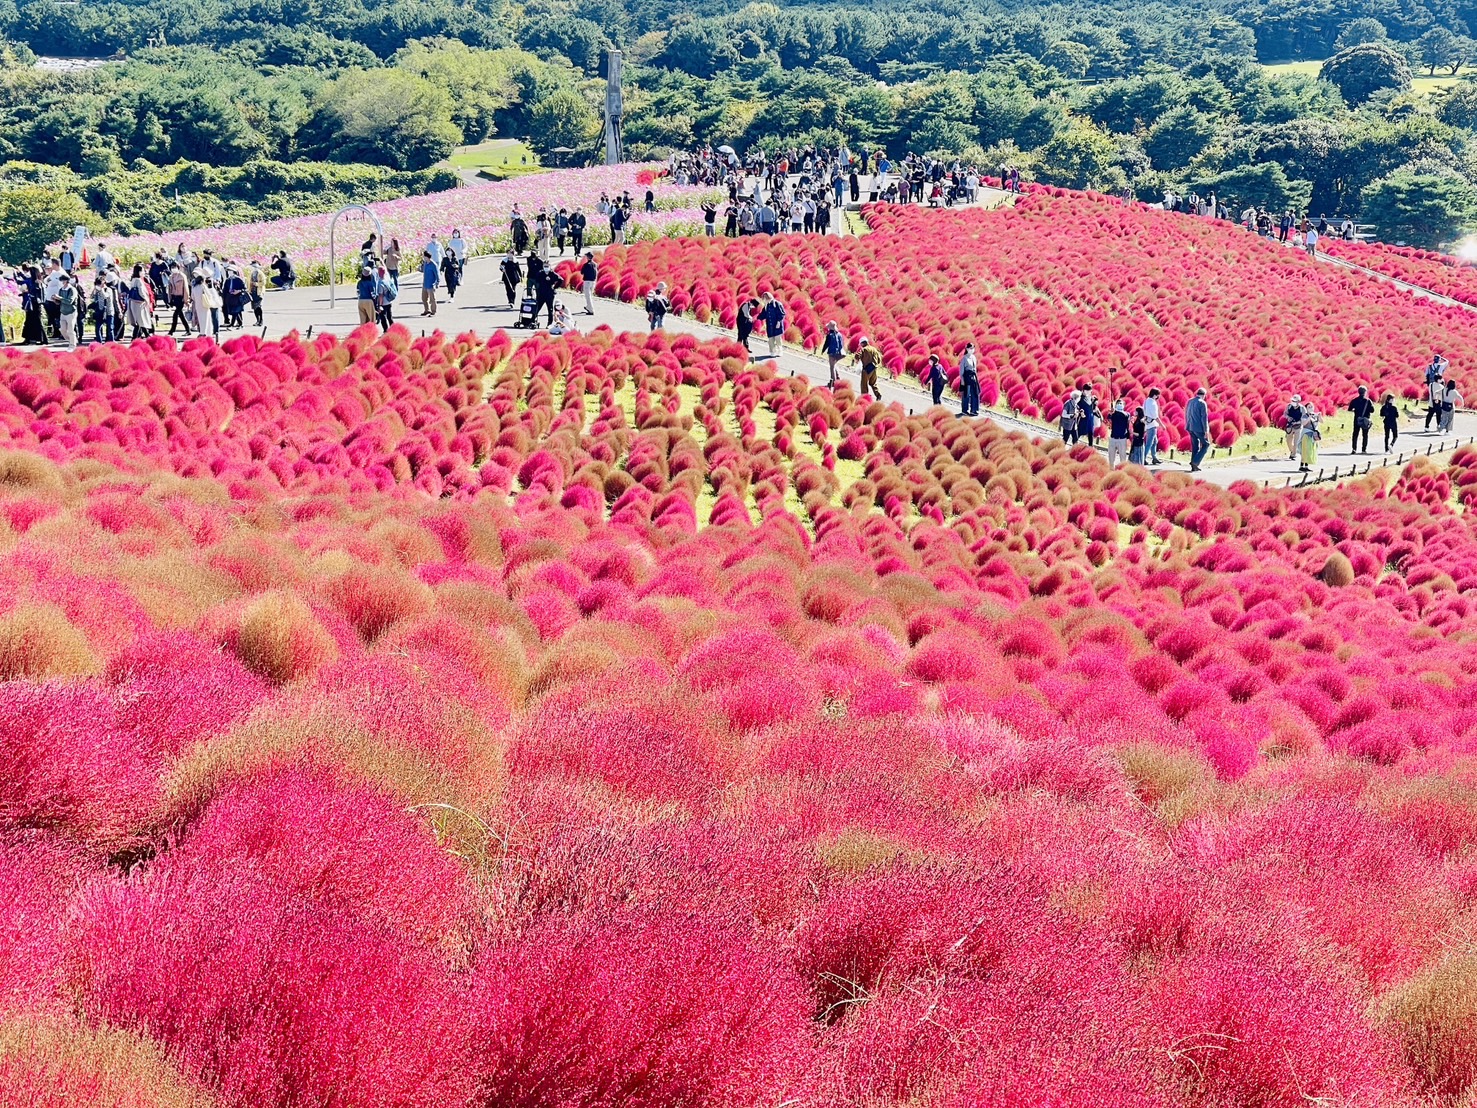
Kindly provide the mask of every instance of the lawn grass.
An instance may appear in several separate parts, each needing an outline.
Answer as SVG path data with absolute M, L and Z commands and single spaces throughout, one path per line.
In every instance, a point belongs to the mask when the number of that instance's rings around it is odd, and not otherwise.
M 495 179 L 505 179 L 543 171 L 537 156 L 527 145 L 516 139 L 494 139 L 475 145 L 461 147 L 446 159 L 446 164 L 457 169 L 470 171 Z
M 1413 78 L 1413 90 L 1423 95 L 1428 95 L 1441 89 L 1453 86 L 1467 77 L 1477 74 L 1477 68 L 1469 67 L 1455 75 L 1445 75 L 1429 76 L 1418 73 Z M 1266 64 L 1262 68 L 1271 75 L 1301 74 L 1316 78 L 1324 62 L 1315 60 L 1298 61 Z

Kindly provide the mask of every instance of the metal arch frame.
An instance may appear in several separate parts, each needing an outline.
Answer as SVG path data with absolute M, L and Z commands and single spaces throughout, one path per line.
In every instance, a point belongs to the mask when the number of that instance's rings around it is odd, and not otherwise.
M 367 205 L 355 203 L 340 208 L 331 218 L 329 241 L 329 273 L 330 309 L 336 305 L 336 268 L 335 235 L 337 223 L 340 217 L 351 211 L 362 211 L 373 223 L 382 250 L 385 241 L 383 227 L 379 218 Z

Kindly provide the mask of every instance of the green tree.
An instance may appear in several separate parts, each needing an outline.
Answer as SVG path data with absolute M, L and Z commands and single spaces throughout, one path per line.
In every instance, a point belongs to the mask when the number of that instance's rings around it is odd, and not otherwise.
M 1110 136 L 1090 124 L 1080 121 L 1072 121 L 1039 151 L 1043 171 L 1053 182 L 1068 187 L 1081 189 L 1111 187 L 1111 171 L 1115 169 L 1119 150 Z
M 1324 63 L 1320 70 L 1320 77 L 1336 86 L 1347 103 L 1357 107 L 1382 89 L 1407 89 L 1411 86 L 1412 76 L 1408 65 L 1401 54 L 1389 46 L 1378 43 L 1367 43 L 1341 51 Z
M 462 142 L 462 132 L 451 119 L 452 99 L 448 92 L 425 78 L 397 67 L 373 71 L 351 70 L 326 85 L 315 102 L 312 115 L 299 136 L 306 148 L 329 160 L 387 165 L 400 169 L 422 169 L 446 157 Z
M 29 261 L 37 257 L 79 224 L 86 224 L 91 220 L 86 207 L 75 193 L 40 184 L 22 184 L 0 190 L 0 258 L 15 263 Z
M 1442 25 L 1430 29 L 1417 40 L 1416 44 L 1422 63 L 1427 66 L 1430 74 L 1434 75 L 1437 68 L 1445 68 L 1454 65 L 1453 72 L 1465 62 L 1459 37 Z
M 1187 105 L 1169 111 L 1159 119 L 1149 131 L 1144 141 L 1144 149 L 1156 167 L 1162 169 L 1180 169 L 1185 167 L 1205 150 L 1215 136 L 1215 120 Z
M 530 121 L 530 140 L 539 151 L 548 151 L 563 147 L 583 152 L 593 144 L 602 127 L 600 117 L 584 96 L 574 89 L 563 88 L 556 90 L 533 106 Z
M 1477 79 L 1467 77 L 1437 94 L 1435 107 L 1437 118 L 1450 126 L 1472 130 L 1477 129 Z
M 1367 16 L 1355 19 L 1344 25 L 1335 43 L 1337 49 L 1342 50 L 1361 45 L 1389 41 L 1385 25 L 1378 20 Z
M 1300 213 L 1308 211 L 1312 192 L 1311 182 L 1289 179 L 1283 167 L 1274 162 L 1236 167 L 1214 175 L 1192 179 L 1188 186 L 1199 192 L 1213 192 L 1235 212 L 1249 203 L 1272 212 L 1289 211 Z
M 495 118 L 518 98 L 519 91 L 513 75 L 516 64 L 539 63 L 524 51 L 475 49 L 455 40 L 435 39 L 412 42 L 394 56 L 394 66 L 423 78 L 439 88 L 455 92 L 451 99 L 451 119 L 462 132 L 464 142 L 482 142 L 496 133 Z
M 1477 191 L 1470 182 L 1454 173 L 1422 172 L 1406 168 L 1399 170 L 1371 184 L 1363 192 L 1362 217 L 1376 226 L 1381 239 L 1435 249 L 1458 238 L 1477 224 Z

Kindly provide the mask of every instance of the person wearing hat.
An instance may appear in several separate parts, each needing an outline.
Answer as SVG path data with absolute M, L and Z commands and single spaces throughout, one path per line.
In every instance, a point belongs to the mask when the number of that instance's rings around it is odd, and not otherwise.
M 1120 399 L 1113 402 L 1109 420 L 1108 463 L 1111 470 L 1127 462 L 1131 423 L 1124 401 Z
M 859 340 L 858 348 L 855 359 L 860 368 L 860 391 L 864 395 L 870 392 L 877 401 L 882 399 L 877 380 L 877 369 L 880 358 L 875 348 L 871 346 L 867 337 L 863 336 Z
M 1286 442 L 1289 453 L 1289 460 L 1294 460 L 1297 452 L 1298 441 L 1301 434 L 1301 427 L 1304 410 L 1300 394 L 1293 394 L 1285 410 L 1284 417 L 1284 423 L 1286 435 Z
M 1368 442 L 1376 407 L 1373 401 L 1367 395 L 1368 389 L 1364 386 L 1358 386 L 1356 397 L 1349 403 L 1349 410 L 1353 416 L 1353 440 L 1351 453 L 1368 453 Z M 1361 435 L 1363 445 L 1361 450 Z
M 837 366 L 845 355 L 845 340 L 839 330 L 837 322 L 833 320 L 826 323 L 826 331 L 823 343 L 823 348 L 828 360 L 829 378 L 828 385 L 833 388 L 838 384 Z
M 1198 472 L 1209 449 L 1209 423 L 1207 397 L 1207 390 L 1201 387 L 1186 406 L 1186 429 L 1192 445 L 1190 472 Z
M 377 299 L 379 292 L 379 283 L 373 266 L 367 264 L 362 266 L 356 289 L 359 323 L 368 324 L 376 322 L 377 314 Z
M 585 314 L 591 316 L 595 315 L 594 304 L 593 300 L 599 271 L 592 251 L 586 251 L 583 260 L 580 271 L 585 308 Z
M 514 308 L 517 297 L 518 289 L 524 278 L 523 271 L 513 253 L 510 249 L 505 255 L 500 267 L 501 279 L 507 295 L 508 308 Z

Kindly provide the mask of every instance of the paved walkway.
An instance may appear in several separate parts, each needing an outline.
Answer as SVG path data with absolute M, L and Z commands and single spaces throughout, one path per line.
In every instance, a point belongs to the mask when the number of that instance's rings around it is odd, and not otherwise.
M 1337 431 L 1325 437 L 1318 464 L 1307 476 L 1281 453 L 1211 458 L 1201 472 L 1201 479 L 1225 486 L 1242 479 L 1277 486 L 1341 478 L 1382 466 L 1402 464 L 1416 453 L 1438 456 L 1477 439 L 1477 412 L 1460 412 L 1451 433 L 1445 436 L 1420 432 L 1419 421 L 1407 421 L 1395 452 L 1355 456 Z M 470 259 L 455 302 L 441 301 L 434 316 L 422 316 L 418 290 L 405 290 L 395 306 L 396 319 L 414 333 L 487 334 L 502 328 L 518 343 L 538 332 L 512 328 L 517 313 L 506 305 L 497 256 Z M 307 335 L 329 330 L 341 333 L 358 326 L 357 302 L 351 285 L 340 285 L 336 298 L 323 286 L 268 292 L 265 301 L 265 337 L 278 338 L 292 331 Z M 641 307 L 598 297 L 594 317 L 582 315 L 582 295 L 568 291 L 560 293 L 581 330 L 606 325 L 617 331 L 646 331 L 648 322 Z M 825 361 L 798 348 L 785 346 L 778 359 L 780 372 L 822 383 L 829 378 Z M 911 413 L 929 408 L 931 400 L 919 382 L 885 379 L 879 382 L 884 402 L 897 402 Z M 995 410 L 981 415 L 1008 428 L 1034 436 L 1054 437 L 1056 428 Z M 689 333 L 704 339 L 733 334 L 686 317 L 669 315 L 665 323 L 668 332 Z M 1422 290 L 1340 259 L 1320 254 L 1320 258 L 1445 303 L 1457 303 L 1428 290 Z M 985 189 L 978 206 L 997 207 L 1012 201 L 1008 193 Z M 1188 472 L 1188 457 L 1178 454 L 1160 470 Z M 856 387 L 856 370 L 843 367 L 842 375 Z M 763 339 L 755 339 L 756 360 L 762 360 Z M 949 396 L 944 405 L 957 413 L 958 398 Z M 1381 430 L 1376 426 L 1370 436 L 1378 443 Z

